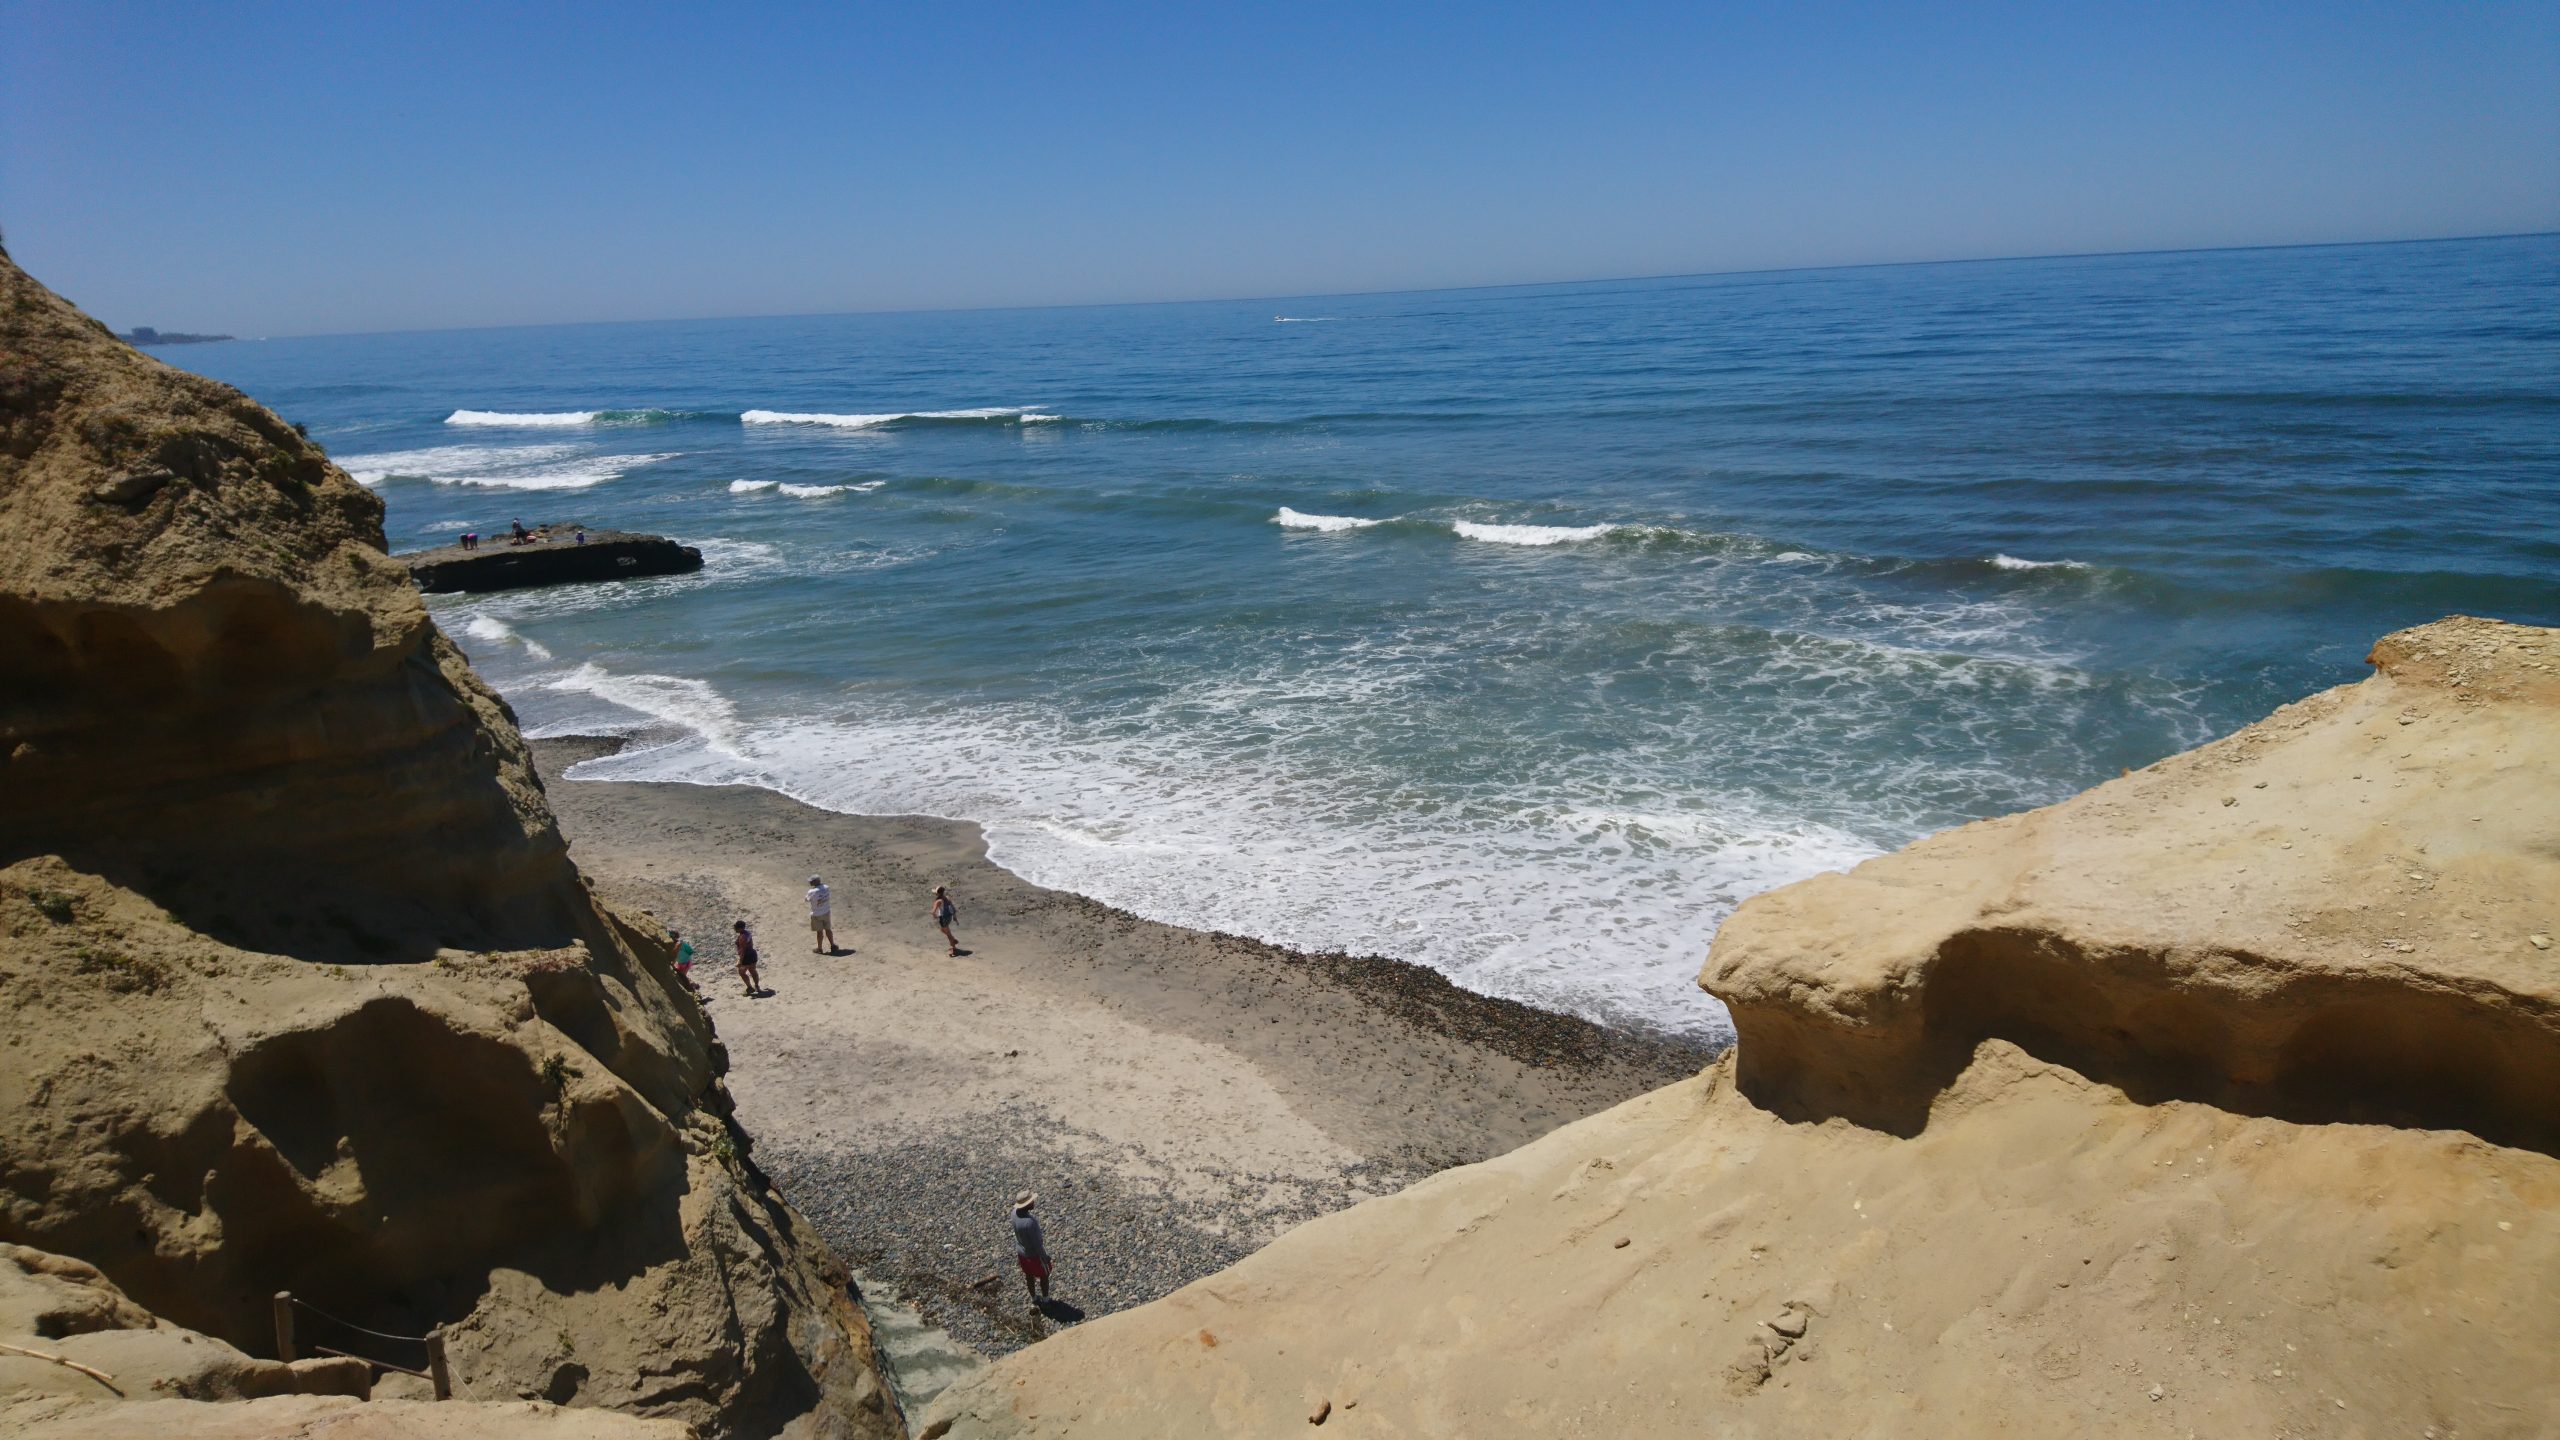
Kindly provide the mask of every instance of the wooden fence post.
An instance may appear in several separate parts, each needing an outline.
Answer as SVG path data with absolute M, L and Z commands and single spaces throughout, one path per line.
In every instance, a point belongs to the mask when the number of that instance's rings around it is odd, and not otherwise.
M 273 1297 L 273 1313 L 279 1359 L 288 1364 L 297 1359 L 294 1335 L 291 1295 L 286 1291 L 277 1291 Z
M 434 1398 L 439 1401 L 452 1399 L 452 1389 L 443 1332 L 439 1327 L 424 1337 Z

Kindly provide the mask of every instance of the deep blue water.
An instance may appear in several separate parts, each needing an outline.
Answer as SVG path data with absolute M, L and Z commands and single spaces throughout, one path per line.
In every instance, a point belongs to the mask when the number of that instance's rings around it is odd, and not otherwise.
M 706 548 L 699 577 L 435 602 L 438 613 L 539 734 L 617 728 L 645 742 L 582 775 L 754 781 L 842 811 L 958 815 L 987 823 L 998 860 L 1033 878 L 1180 922 L 1427 961 L 1471 986 L 1616 1019 L 1707 1031 L 1721 1016 L 1690 984 L 1716 923 L 1744 896 L 1964 820 L 2049 802 L 2355 676 L 2376 635 L 2456 611 L 2560 623 L 2560 238 L 1919 266 L 1238 303 L 639 324 L 242 342 L 164 351 L 297 419 L 386 500 L 396 549 L 548 519 L 669 532 Z

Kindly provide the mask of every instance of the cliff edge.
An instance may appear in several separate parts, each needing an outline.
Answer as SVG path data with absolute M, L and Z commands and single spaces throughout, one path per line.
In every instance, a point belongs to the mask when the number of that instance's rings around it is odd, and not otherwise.
M 570 862 L 511 714 L 428 618 L 404 568 L 384 554 L 380 504 L 290 426 L 229 387 L 167 368 L 125 345 L 0 257 L 0 1007 L 0 1241 L 91 1268 L 142 1314 L 257 1358 L 275 1354 L 274 1292 L 316 1306 L 312 1342 L 417 1368 L 419 1354 L 360 1332 L 446 1333 L 459 1395 L 623 1410 L 715 1436 L 902 1434 L 839 1266 L 754 1168 L 719 1077 L 725 1061 L 700 1010 L 674 979 L 665 931 L 601 904 Z M 121 1433 L 133 1415 L 58 1415 L 60 1366 L 0 1352 L 0 1420 Z M 228 1408 L 204 1407 L 203 1426 L 243 1424 Z M 391 1434 L 380 1414 L 330 1424 Z
M 1705 1074 L 1561 1130 L 1515 1153 L 1309 1223 L 1238 1265 L 1147 1307 L 1087 1324 L 1001 1362 L 935 1403 L 926 1436 L 1348 1433 L 1377 1436 L 1637 1434 L 2536 1436 L 2560 1413 L 2547 1339 L 2560 1331 L 2560 1159 L 2554 1158 L 2560 909 L 2560 632 L 2459 618 L 2384 638 L 2373 675 L 2052 808 L 1968 826 L 1745 904 L 1716 939 L 1702 981 L 1733 1007 L 1740 1043 Z

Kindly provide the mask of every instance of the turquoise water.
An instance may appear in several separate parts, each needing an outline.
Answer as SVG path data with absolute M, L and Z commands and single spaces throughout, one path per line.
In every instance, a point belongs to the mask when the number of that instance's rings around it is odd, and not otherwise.
M 1425 961 L 1470 986 L 1618 1021 L 1712 1033 L 1723 1017 L 1690 983 L 1716 924 L 1743 897 L 1964 820 L 2039 804 L 2229 730 L 2306 691 L 2354 678 L 2375 635 L 2455 611 L 2560 623 L 2560 236 L 2489 241 L 1906 267 L 1242 303 L 616 325 L 285 340 L 164 350 L 300 420 L 385 501 L 395 548 L 549 519 L 665 531 L 705 548 L 698 577 L 434 602 L 535 733 L 621 730 L 641 742 L 580 775 L 762 784 L 837 810 L 981 820 L 1003 865 L 1174 922 Z

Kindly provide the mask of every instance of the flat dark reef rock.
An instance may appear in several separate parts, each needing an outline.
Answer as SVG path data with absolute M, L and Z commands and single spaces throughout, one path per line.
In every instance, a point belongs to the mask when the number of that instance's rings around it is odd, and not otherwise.
M 527 543 L 514 543 L 503 533 L 482 538 L 474 549 L 455 544 L 400 556 L 421 590 L 428 593 L 480 592 L 570 583 L 589 583 L 693 572 L 703 566 L 701 551 L 664 537 L 608 530 L 587 530 L 579 544 L 577 526 L 551 525 L 536 529 Z

